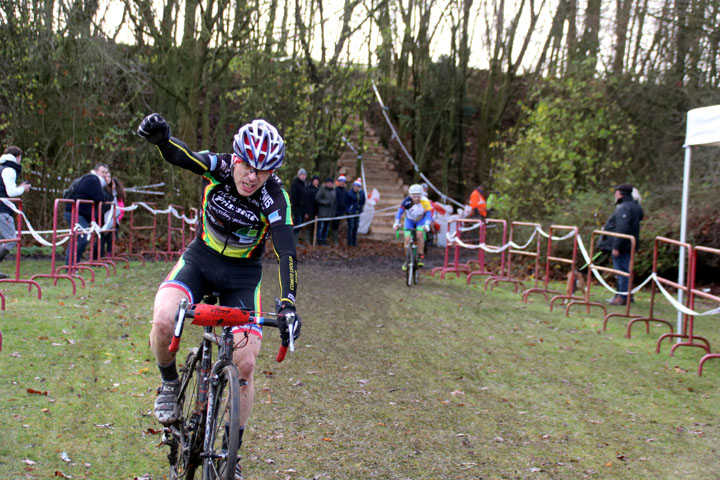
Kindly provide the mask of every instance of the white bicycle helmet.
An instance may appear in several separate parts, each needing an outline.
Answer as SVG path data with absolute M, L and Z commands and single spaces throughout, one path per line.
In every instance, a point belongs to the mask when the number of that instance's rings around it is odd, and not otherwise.
M 283 164 L 285 153 L 285 147 L 283 139 L 274 126 L 262 119 L 257 119 L 241 127 L 238 132 L 234 137 L 233 145 L 233 149 L 236 155 L 243 161 L 254 168 L 261 170 L 273 170 L 278 168 Z
M 414 184 L 409 187 L 408 194 L 412 196 L 415 195 L 421 195 L 423 194 L 423 190 L 421 185 L 417 184 Z

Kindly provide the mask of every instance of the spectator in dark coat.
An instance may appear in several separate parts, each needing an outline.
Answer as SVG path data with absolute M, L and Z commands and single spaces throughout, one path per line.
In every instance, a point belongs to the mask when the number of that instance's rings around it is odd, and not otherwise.
M 317 214 L 317 205 L 315 199 L 317 193 L 320 186 L 320 178 L 316 175 L 314 175 L 311 180 L 310 184 L 306 187 L 306 199 L 305 201 L 306 209 L 309 219 L 314 219 Z
M 335 189 L 336 199 L 336 210 L 334 213 L 335 216 L 345 216 L 346 187 L 346 175 L 340 175 L 337 180 Z M 339 228 L 341 223 L 340 220 L 333 220 L 331 224 L 333 243 L 338 244 L 339 242 Z
M 307 220 L 314 220 L 317 215 L 317 206 L 315 198 L 317 194 L 320 184 L 320 178 L 314 174 L 306 189 L 305 207 L 307 218 Z M 312 223 L 306 230 L 308 233 L 308 243 L 312 243 L 313 231 L 317 231 L 318 226 L 317 223 Z
M 615 186 L 614 193 L 617 207 L 602 229 L 606 231 L 631 235 L 635 237 L 635 248 L 637 249 L 639 242 L 640 223 L 644 215 L 642 208 L 638 202 L 632 198 L 633 186 L 626 183 Z M 605 236 L 598 246 L 600 250 L 611 252 L 614 269 L 627 273 L 629 272 L 632 245 L 629 239 Z M 610 305 L 626 305 L 629 282 L 629 277 L 617 275 L 617 289 L 619 293 L 609 300 Z
M 330 218 L 335 214 L 336 208 L 336 196 L 333 184 L 333 179 L 329 177 L 325 181 L 324 185 L 320 186 L 315 198 L 318 209 L 318 218 Z M 324 220 L 320 222 L 318 232 L 318 244 L 323 245 L 328 245 L 328 234 L 330 227 L 330 221 Z
M 70 195 L 70 199 L 75 200 L 92 200 L 94 203 L 95 218 L 93 218 L 93 205 L 87 203 L 83 203 L 79 206 L 77 223 L 84 228 L 88 228 L 92 221 L 97 221 L 101 202 L 111 202 L 113 199 L 111 194 L 106 191 L 105 187 L 110 179 L 110 173 L 107 165 L 99 162 L 90 173 L 83 176 L 74 187 Z M 78 235 L 75 256 L 77 262 L 80 262 L 88 242 L 88 235 Z M 72 208 L 70 203 L 66 203 L 64 217 L 71 229 L 75 228 L 72 222 Z M 70 265 L 70 248 L 67 248 L 66 263 Z
M 306 188 L 307 171 L 303 168 L 300 168 L 297 173 L 297 177 L 292 182 L 290 190 L 290 200 L 292 211 L 292 217 L 294 228 L 295 241 L 297 244 L 301 228 L 296 228 L 305 221 L 307 217 L 306 196 L 307 195 Z
M 365 193 L 362 189 L 362 180 L 359 178 L 354 181 L 351 188 L 346 192 L 345 213 L 348 215 L 354 215 L 347 219 L 348 226 L 347 241 L 349 246 L 357 246 L 357 235 L 359 224 L 359 215 L 363 210 L 365 202 Z

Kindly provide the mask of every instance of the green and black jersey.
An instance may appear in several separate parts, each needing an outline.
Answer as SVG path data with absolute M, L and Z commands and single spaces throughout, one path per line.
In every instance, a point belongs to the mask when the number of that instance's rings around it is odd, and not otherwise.
M 233 166 L 231 153 L 193 152 L 181 141 L 172 137 L 158 146 L 163 158 L 170 163 L 202 176 L 203 180 L 202 206 L 197 229 L 197 240 L 222 255 L 234 259 L 260 260 L 263 252 L 268 233 L 272 231 L 272 243 L 279 262 L 281 288 L 283 300 L 295 304 L 296 282 L 296 253 L 294 241 L 291 208 L 289 197 L 278 177 L 272 174 L 261 188 L 248 198 L 238 193 L 232 174 Z

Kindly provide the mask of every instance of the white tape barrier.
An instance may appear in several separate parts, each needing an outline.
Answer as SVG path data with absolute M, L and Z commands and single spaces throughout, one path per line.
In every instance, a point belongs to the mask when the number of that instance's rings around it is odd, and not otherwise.
M 446 237 L 449 245 L 456 243 L 463 248 L 474 249 L 482 249 L 487 252 L 492 253 L 500 253 L 507 249 L 512 248 L 523 250 L 527 248 L 532 242 L 538 231 L 537 227 L 533 232 L 528 241 L 523 245 L 519 245 L 512 241 L 498 247 L 486 245 L 485 243 L 475 245 L 473 244 L 467 244 L 457 237 L 457 233 L 446 233 Z
M 22 231 L 21 234 L 25 234 L 30 233 L 36 241 L 42 245 L 52 247 L 53 243 L 46 240 L 39 235 L 42 233 L 46 234 L 48 233 L 52 233 L 52 231 L 48 231 L 38 232 L 34 230 L 29 220 L 25 214 L 17 209 L 14 203 L 8 200 L 3 198 L 2 202 L 15 213 L 22 215 L 25 223 L 28 227 L 29 231 Z M 56 243 L 56 245 L 61 245 L 68 241 L 70 237 L 65 237 L 64 239 Z M 68 228 L 67 230 L 59 231 L 57 232 L 69 233 L 70 231 Z
M 669 302 L 673 305 L 676 310 L 680 311 L 685 314 L 693 316 L 702 316 L 720 314 L 720 307 L 716 308 L 712 310 L 701 313 L 699 313 L 688 308 L 683 305 L 667 291 L 659 280 L 657 274 L 653 272 L 649 278 L 655 279 L 654 280 L 659 289 Z
M 551 236 L 540 228 L 536 227 L 528 241 L 523 245 L 519 245 L 514 242 L 509 242 L 502 246 L 497 247 L 489 246 L 484 243 L 478 245 L 468 244 L 459 239 L 455 233 L 448 232 L 446 235 L 447 239 L 450 244 L 455 243 L 464 248 L 473 249 L 482 249 L 487 252 L 492 253 L 500 253 L 509 248 L 513 248 L 519 250 L 524 250 L 531 244 L 536 234 L 538 233 L 546 238 L 551 238 L 555 241 L 561 241 L 569 239 L 575 235 L 574 230 L 561 237 Z M 591 270 L 598 281 L 598 283 L 602 284 L 607 290 L 616 295 L 620 294 L 605 281 L 597 269 L 593 268 Z M 583 256 L 587 263 L 590 263 L 589 257 L 583 243 L 580 235 L 577 235 L 578 245 Z M 652 278 L 648 277 L 640 284 L 634 288 L 631 292 L 633 294 L 642 289 Z M 626 295 L 626 291 L 621 294 Z
M 152 208 L 143 202 L 135 202 L 132 206 L 128 207 L 117 207 L 121 210 L 126 211 L 136 210 L 137 206 L 141 206 L 146 209 L 154 215 L 161 214 L 165 214 L 169 213 L 177 218 L 182 220 L 189 224 L 197 224 L 197 217 L 190 219 L 186 215 L 182 214 L 182 216 L 172 205 L 163 210 L 157 210 Z
M 593 267 L 591 270 L 598 282 L 607 290 L 615 295 L 627 295 L 627 292 L 618 292 L 606 282 L 600 273 L 600 271 Z M 585 260 L 586 264 L 591 265 L 592 263 L 589 254 L 586 249 L 580 235 L 578 235 L 578 246 L 582 255 Z M 642 289 L 653 277 L 649 276 L 640 284 L 631 290 L 631 295 Z

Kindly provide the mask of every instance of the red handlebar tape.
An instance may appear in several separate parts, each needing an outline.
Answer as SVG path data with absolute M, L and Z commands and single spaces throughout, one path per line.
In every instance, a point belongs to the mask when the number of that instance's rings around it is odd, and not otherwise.
M 197 304 L 195 308 L 192 324 L 203 326 L 240 326 L 251 322 L 251 316 L 249 311 L 233 308 L 229 308 L 215 305 L 201 304 Z

